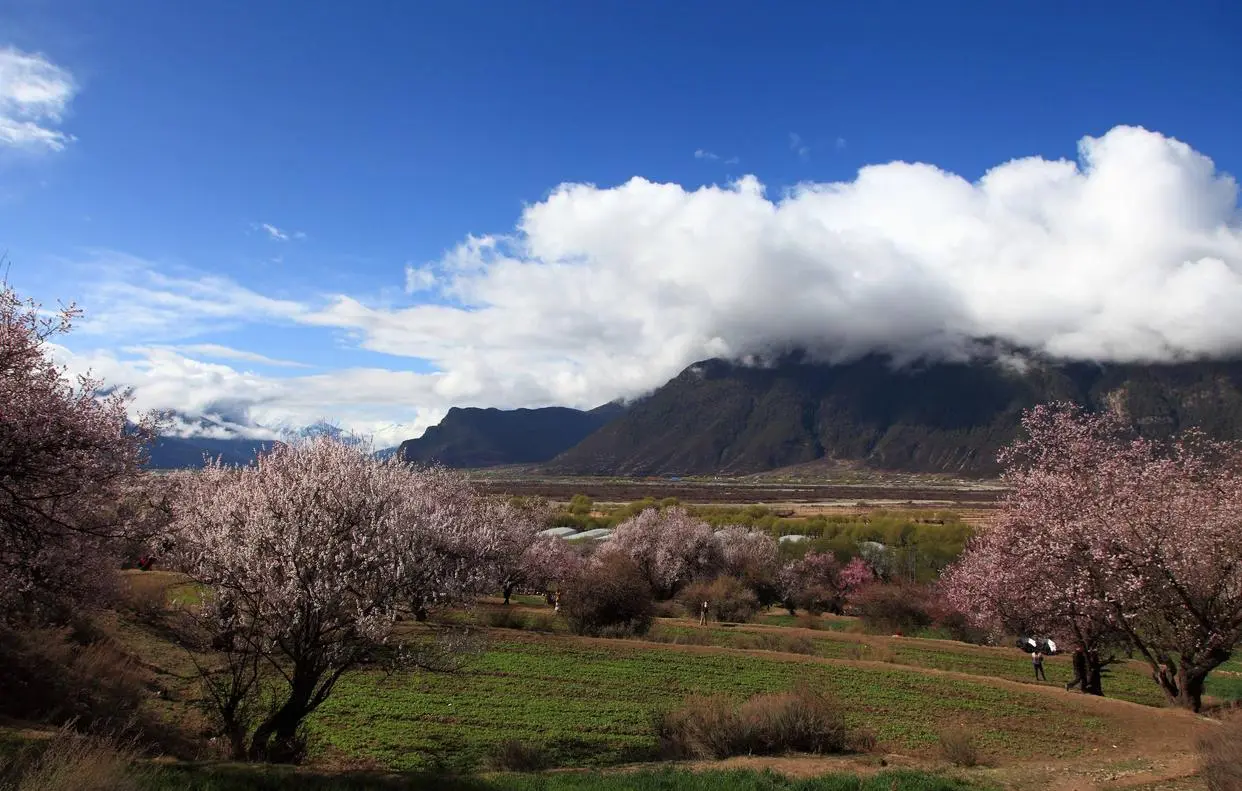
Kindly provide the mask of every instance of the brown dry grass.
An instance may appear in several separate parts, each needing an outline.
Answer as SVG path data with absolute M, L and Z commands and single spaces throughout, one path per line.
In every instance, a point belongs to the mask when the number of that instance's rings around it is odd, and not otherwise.
M 1242 717 L 1234 715 L 1212 731 L 1201 736 L 1197 743 L 1200 759 L 1200 774 L 1210 791 L 1242 791 Z
M 0 791 L 139 791 L 141 784 L 132 766 L 137 754 L 132 745 L 106 737 L 81 735 L 64 728 L 52 740 L 39 749 L 31 748 L 0 767 Z
M 676 758 L 723 758 L 736 755 L 764 755 L 798 752 L 821 754 L 841 753 L 874 746 L 875 736 L 867 732 L 851 733 L 842 710 L 834 701 L 809 688 L 801 688 L 792 692 L 753 696 L 739 706 L 730 697 L 719 695 L 691 697 L 681 708 L 657 715 L 656 730 L 663 753 Z

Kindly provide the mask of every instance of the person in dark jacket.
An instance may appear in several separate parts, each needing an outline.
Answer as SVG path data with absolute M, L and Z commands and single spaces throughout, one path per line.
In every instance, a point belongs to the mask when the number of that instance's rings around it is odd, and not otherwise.
M 1080 691 L 1087 692 L 1087 686 L 1088 676 L 1087 657 L 1085 651 L 1081 645 L 1075 647 L 1072 658 L 1075 677 L 1065 686 L 1067 691 L 1077 686 L 1080 687 Z

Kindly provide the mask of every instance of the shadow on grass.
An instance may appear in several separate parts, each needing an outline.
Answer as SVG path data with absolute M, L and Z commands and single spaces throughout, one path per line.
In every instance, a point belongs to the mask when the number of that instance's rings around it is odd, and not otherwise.
M 883 772 L 866 778 L 841 774 L 805 779 L 791 779 L 769 771 L 712 771 L 696 773 L 674 769 L 634 772 L 569 772 L 545 774 L 499 774 L 477 777 L 457 777 L 441 775 L 394 775 L 370 773 L 322 774 L 282 767 L 231 765 L 184 765 L 154 769 L 144 779 L 143 788 L 150 791 L 281 791 L 292 788 L 308 791 L 591 791 L 985 791 L 986 786 L 932 774 L 901 771 Z

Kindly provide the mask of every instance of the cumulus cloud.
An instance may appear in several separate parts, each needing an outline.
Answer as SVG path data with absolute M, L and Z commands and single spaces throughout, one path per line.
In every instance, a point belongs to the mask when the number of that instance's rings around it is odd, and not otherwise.
M 0 48 L 0 145 L 58 151 L 74 138 L 57 128 L 62 121 L 77 90 L 77 86 L 71 74 L 39 53 L 27 53 L 11 47 Z
M 637 178 L 613 187 L 566 183 L 524 210 L 510 233 L 469 237 L 440 260 L 409 268 L 410 305 L 377 305 L 343 294 L 312 305 L 270 300 L 231 282 L 167 278 L 163 298 L 145 294 L 142 311 L 166 302 L 189 315 L 214 319 L 213 304 L 247 304 L 250 319 L 333 328 L 366 349 L 428 361 L 435 373 L 359 369 L 277 380 L 155 352 L 115 373 L 140 379 L 144 402 L 166 406 L 184 398 L 200 409 L 219 403 L 245 403 L 254 422 L 303 415 L 312 422 L 332 403 L 349 417 L 342 425 L 354 430 L 393 422 L 424 426 L 453 405 L 517 407 L 557 404 L 585 407 L 649 391 L 698 359 L 720 355 L 737 359 L 798 347 L 831 362 L 879 352 L 905 362 L 917 359 L 960 359 L 1002 348 L 1058 357 L 1107 361 L 1153 361 L 1242 355 L 1242 235 L 1236 182 L 1183 142 L 1138 128 L 1118 126 L 1102 136 L 1081 139 L 1077 161 L 1029 157 L 998 164 L 975 182 L 927 164 L 896 162 L 865 167 L 849 182 L 805 183 L 774 193 L 753 177 L 695 189 Z M 158 291 L 150 278 L 138 285 Z

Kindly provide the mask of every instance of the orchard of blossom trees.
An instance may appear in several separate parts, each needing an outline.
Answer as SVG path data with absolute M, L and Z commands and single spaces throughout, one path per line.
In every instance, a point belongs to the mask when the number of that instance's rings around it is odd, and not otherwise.
M 1171 702 L 1199 711 L 1207 673 L 1229 659 L 1242 636 L 1242 444 L 1211 441 L 1194 431 L 1164 443 L 1136 437 L 1116 414 L 1088 414 L 1073 405 L 1055 404 L 1033 408 L 1022 422 L 1028 436 L 1002 453 L 1010 490 L 997 525 L 976 538 L 942 580 L 950 600 L 985 626 L 1053 635 L 1094 653 L 1110 641 L 1127 643 L 1150 664 L 1152 675 Z

